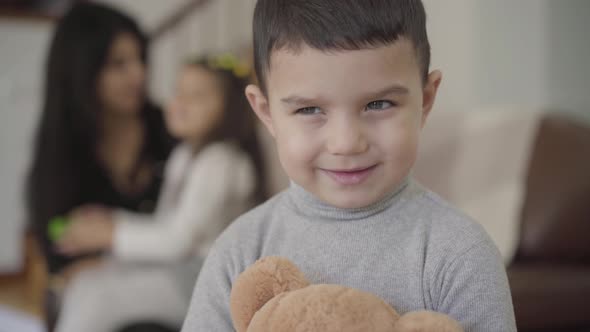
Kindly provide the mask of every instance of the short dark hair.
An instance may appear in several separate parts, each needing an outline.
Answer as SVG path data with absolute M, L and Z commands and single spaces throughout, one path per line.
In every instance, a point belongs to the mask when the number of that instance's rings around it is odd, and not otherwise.
M 390 44 L 403 37 L 413 43 L 420 67 L 423 80 L 427 78 L 430 59 L 430 49 L 426 29 L 426 14 L 421 0 L 258 0 L 254 13 L 253 28 L 255 69 L 262 91 L 266 93 L 266 74 L 270 66 L 272 52 L 279 49 L 288 48 L 296 50 L 304 44 L 319 50 L 357 50 Z

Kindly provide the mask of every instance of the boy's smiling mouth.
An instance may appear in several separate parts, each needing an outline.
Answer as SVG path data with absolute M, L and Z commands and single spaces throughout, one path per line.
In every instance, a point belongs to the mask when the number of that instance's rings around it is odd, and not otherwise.
M 321 171 L 325 173 L 336 182 L 342 185 L 357 185 L 365 181 L 373 172 L 377 166 L 377 164 L 367 167 L 363 167 L 347 169 L 326 169 L 320 168 Z

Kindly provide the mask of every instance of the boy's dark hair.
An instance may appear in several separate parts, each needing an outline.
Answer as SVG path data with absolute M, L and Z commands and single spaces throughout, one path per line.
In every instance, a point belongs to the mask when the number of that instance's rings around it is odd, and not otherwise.
M 413 43 L 423 79 L 427 77 L 430 59 L 430 49 L 426 29 L 426 14 L 421 0 L 258 0 L 255 10 L 253 24 L 254 52 L 255 69 L 262 91 L 266 93 L 266 74 L 270 66 L 271 55 L 273 51 L 285 48 L 296 50 L 304 44 L 319 50 L 357 50 L 390 44 L 402 37 L 407 39 Z

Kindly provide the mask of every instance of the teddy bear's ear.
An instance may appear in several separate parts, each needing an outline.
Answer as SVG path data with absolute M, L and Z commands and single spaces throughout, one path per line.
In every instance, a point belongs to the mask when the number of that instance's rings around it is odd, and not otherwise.
M 295 265 L 285 258 L 271 256 L 259 260 L 253 265 L 240 274 L 233 284 L 230 299 L 230 306 L 231 314 L 234 326 L 237 332 L 246 332 L 251 320 L 254 315 L 264 304 L 277 295 L 281 293 L 306 287 L 309 283 L 303 274 Z

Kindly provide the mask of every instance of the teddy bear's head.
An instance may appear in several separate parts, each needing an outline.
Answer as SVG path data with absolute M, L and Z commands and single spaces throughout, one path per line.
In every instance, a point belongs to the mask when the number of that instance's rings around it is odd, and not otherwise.
M 267 257 L 258 261 L 239 276 L 233 284 L 230 301 L 231 315 L 237 332 L 306 331 L 349 332 L 365 331 L 386 332 L 410 332 L 414 331 L 461 332 L 461 328 L 456 322 L 445 315 L 425 311 L 409 313 L 401 316 L 389 305 L 378 297 L 370 293 L 338 285 L 310 285 L 301 271 L 287 259 L 279 257 Z

